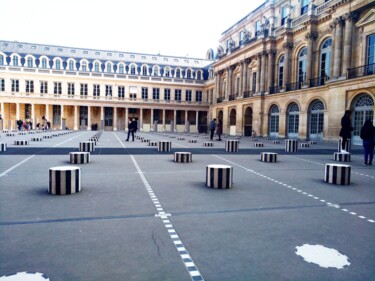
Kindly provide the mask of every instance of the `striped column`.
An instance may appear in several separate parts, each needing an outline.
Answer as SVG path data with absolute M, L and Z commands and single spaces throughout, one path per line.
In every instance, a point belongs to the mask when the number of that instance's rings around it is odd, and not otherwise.
M 94 142 L 94 145 L 97 145 L 98 138 L 94 137 L 92 137 L 88 140 L 91 142 Z
M 192 143 L 197 143 L 197 140 L 195 139 L 191 139 L 187 142 Z
M 46 139 L 52 138 L 52 136 L 50 135 L 46 135 L 42 137 Z
M 325 174 L 324 181 L 331 184 L 346 185 L 350 185 L 351 166 L 350 165 L 336 164 L 326 164 L 325 167 Z
M 13 133 L 8 133 L 5 135 L 11 137 L 14 136 L 16 135 Z
M 14 140 L 14 145 L 29 145 L 29 141 L 25 140 L 16 140 L 15 142 Z
M 335 152 L 334 155 L 334 160 L 340 162 L 350 162 L 351 160 L 351 155 L 352 154 L 348 153 Z
M 158 146 L 158 151 L 161 152 L 169 152 L 171 149 L 171 142 L 169 141 L 159 141 Z
M 258 143 L 254 143 L 254 147 L 264 147 L 264 144 L 262 143 L 256 142 Z
M 309 141 L 309 144 L 313 144 L 311 145 L 316 144 L 317 144 L 317 141 Z
M 309 147 L 309 143 L 300 143 L 300 147 L 304 148 L 308 148 Z
M 70 152 L 70 163 L 73 164 L 83 164 L 90 163 L 90 153 L 88 152 Z
M 350 152 L 351 152 L 351 139 L 348 139 L 345 147 L 345 151 Z M 340 138 L 338 142 L 338 148 L 337 146 L 338 152 L 341 152 L 342 146 L 342 139 Z
M 233 169 L 232 167 L 227 165 L 211 164 L 206 166 L 206 186 L 217 189 L 228 189 L 232 188 L 233 184 Z
M 178 137 L 177 140 L 185 140 L 185 138 L 183 137 Z
M 5 151 L 6 151 L 7 147 L 7 144 L 5 143 L 0 143 L 0 152 Z
M 156 141 L 150 141 L 148 144 L 148 146 L 158 146 L 158 142 Z
M 189 152 L 175 152 L 174 155 L 174 161 L 180 163 L 188 163 L 192 162 L 192 154 Z
M 53 167 L 49 169 L 49 186 L 48 191 L 50 194 L 61 195 L 71 194 L 78 193 L 81 189 L 81 171 L 79 167 L 71 166 L 61 166 L 59 167 Z
M 213 147 L 214 146 L 214 142 L 208 141 L 206 142 L 205 142 L 202 144 L 206 147 Z
M 273 140 L 273 144 L 280 144 L 280 141 L 276 140 Z
M 228 152 L 238 152 L 239 146 L 239 141 L 237 140 L 226 140 L 225 145 L 225 150 Z
M 95 146 L 94 142 L 90 141 L 86 141 L 84 142 L 80 142 L 79 147 L 79 151 L 84 152 L 88 152 L 95 151 Z
M 269 152 L 262 152 L 260 155 L 260 161 L 265 162 L 277 162 L 277 155 L 278 155 L 277 153 Z
M 285 139 L 285 151 L 288 152 L 297 152 L 298 150 L 298 140 L 291 139 L 287 139 L 286 141 Z
M 142 139 L 142 142 L 146 142 L 146 143 L 150 142 L 150 139 L 144 139 L 146 138 Z
M 26 135 L 26 132 L 19 132 L 18 135 Z
M 35 137 L 31 138 L 31 141 L 40 141 L 44 140 L 40 137 Z

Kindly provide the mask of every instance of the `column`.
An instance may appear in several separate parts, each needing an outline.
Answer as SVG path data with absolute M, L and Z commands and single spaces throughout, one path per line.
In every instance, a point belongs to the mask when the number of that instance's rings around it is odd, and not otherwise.
M 309 32 L 311 33 L 307 33 L 305 37 L 307 41 L 307 54 L 306 73 L 306 78 L 304 82 L 305 85 L 308 86 L 310 85 L 310 79 L 312 79 L 312 67 L 314 63 L 313 62 L 313 50 L 314 42 L 317 37 L 317 36 L 316 32 Z
M 259 53 L 257 57 L 257 65 L 256 82 L 256 91 L 254 92 L 259 93 L 260 89 L 260 84 L 261 78 L 260 79 L 261 74 L 260 76 L 261 68 L 261 59 L 262 61 L 261 53 Z M 254 81 L 253 82 L 254 84 Z
M 232 95 L 232 71 L 233 73 L 232 69 L 232 66 L 231 66 L 227 68 L 227 80 L 225 100 L 228 100 L 229 99 L 229 95 Z
M 113 131 L 117 131 L 117 107 L 114 107 L 113 109 L 114 113 L 113 124 Z
M 269 92 L 269 88 L 274 86 L 274 71 L 275 59 L 275 55 L 276 51 L 271 49 L 271 50 L 268 51 L 268 69 L 267 67 L 268 72 L 267 76 L 268 86 L 266 90 L 266 92 Z
M 345 22 L 346 20 L 345 25 L 344 46 L 343 67 L 342 72 L 343 74 L 347 73 L 347 70 L 351 67 L 352 43 L 353 22 L 357 16 L 357 15 L 352 13 L 348 13 L 344 16 Z
M 128 108 L 125 108 L 125 121 L 124 130 L 128 129 L 129 121 L 129 112 Z
M 64 105 L 59 106 L 61 107 L 60 123 L 60 130 L 65 129 L 64 125 L 66 125 L 66 120 L 64 114 Z
M 37 121 L 35 117 L 35 104 L 31 104 L 31 118 L 33 126 L 33 127 L 29 129 L 32 129 L 36 127 L 36 121 Z
M 139 129 L 141 131 L 143 131 L 143 110 L 144 109 L 140 108 L 140 114 Z
M 2 122 L 3 120 L 2 128 L 1 126 L 0 130 L 4 130 L 5 128 L 6 123 L 5 110 L 5 103 L 3 102 L 1 102 L 1 114 L 3 119 Z
M 90 131 L 91 131 L 91 106 L 88 106 L 88 120 L 86 126 L 87 124 L 87 130 Z
M 166 112 L 164 108 L 162 111 L 162 122 L 163 132 L 167 131 L 166 130 L 165 123 L 165 114 Z
M 189 111 L 185 110 L 185 132 L 189 132 L 188 127 L 188 112 Z
M 151 108 L 151 111 L 150 124 L 151 122 L 150 126 L 150 130 L 153 131 L 154 131 L 154 110 L 155 109 Z
M 46 110 L 45 111 L 45 117 L 47 121 L 47 122 L 51 122 L 50 117 L 49 106 L 51 105 L 47 104 L 45 106 Z
M 16 120 L 20 120 L 20 104 L 18 103 L 16 103 Z
M 293 47 L 293 43 L 289 42 L 285 42 L 283 45 L 284 51 L 285 51 L 284 58 L 284 76 L 283 87 L 285 91 L 286 89 L 286 84 L 290 83 L 289 82 L 290 70 L 290 54 L 291 50 Z
M 78 117 L 78 106 L 74 106 L 74 130 L 78 130 L 78 121 L 77 123 Z
M 176 131 L 176 112 L 178 111 L 174 110 L 174 114 L 173 125 L 173 131 Z
M 249 91 L 247 89 L 247 80 L 248 64 L 248 59 L 246 59 L 242 61 L 242 83 L 240 97 L 243 97 L 245 91 Z
M 199 123 L 198 125 L 199 119 L 199 111 L 196 111 L 196 132 L 199 133 L 199 126 L 198 128 Z
M 341 76 L 341 72 L 342 62 L 341 60 L 342 56 L 342 30 L 343 22 L 342 17 L 337 17 L 334 22 L 335 26 L 335 32 L 334 41 L 335 41 L 334 48 L 334 55 L 333 74 L 333 78 L 337 78 Z
M 261 62 L 261 67 L 260 87 L 260 92 L 263 94 L 265 91 L 265 83 L 266 65 L 266 52 L 263 51 L 261 54 L 262 57 Z
M 105 126 L 104 121 L 104 108 L 102 105 L 101 109 L 100 122 L 100 130 L 104 130 L 104 124 Z

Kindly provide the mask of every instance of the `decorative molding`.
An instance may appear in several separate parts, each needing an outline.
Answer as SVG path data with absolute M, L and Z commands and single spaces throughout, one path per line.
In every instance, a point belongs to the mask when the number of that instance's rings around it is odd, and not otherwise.
M 355 24 L 356 26 L 357 27 L 362 27 L 366 25 L 374 24 L 375 22 L 375 10 L 374 8 L 370 10 Z
M 294 46 L 293 42 L 286 42 L 282 45 L 283 47 L 283 49 L 292 49 Z
M 305 35 L 305 39 L 308 40 L 312 40 L 312 41 L 316 40 L 317 36 L 318 38 L 318 33 L 315 31 L 311 31 L 313 32 L 309 32 Z

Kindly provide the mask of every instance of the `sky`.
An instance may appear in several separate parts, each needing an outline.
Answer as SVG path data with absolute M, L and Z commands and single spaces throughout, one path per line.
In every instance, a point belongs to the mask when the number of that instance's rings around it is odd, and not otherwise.
M 191 0 L 187 1 L 179 0 L 137 0 L 133 1 L 123 0 L 0 0 L 1 5 L 0 26 L 0 40 L 4 40 L 82 48 L 175 56 L 197 58 L 205 58 L 207 50 L 211 48 L 216 52 L 222 33 L 265 1 L 257 0 Z

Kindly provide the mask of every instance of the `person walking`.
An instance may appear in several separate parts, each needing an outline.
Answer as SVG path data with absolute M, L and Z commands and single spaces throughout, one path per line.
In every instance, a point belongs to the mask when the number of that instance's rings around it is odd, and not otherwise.
M 129 141 L 130 133 L 132 136 L 132 141 L 134 141 L 134 134 L 137 130 L 138 129 L 137 122 L 135 118 L 133 118 L 128 127 L 128 135 L 126 141 Z
M 351 124 L 351 112 L 350 110 L 346 110 L 341 120 L 341 124 L 340 137 L 342 137 L 341 150 L 341 152 L 346 153 L 348 153 L 349 150 L 348 145 L 349 144 L 347 140 L 351 138 L 351 133 L 353 130 L 353 128 Z
M 216 133 L 218 137 L 217 141 L 218 140 L 219 141 L 223 140 L 221 138 L 223 127 L 222 121 L 223 120 L 219 119 L 216 127 Z
M 364 155 L 364 165 L 372 165 L 373 156 L 374 152 L 375 140 L 374 141 L 375 135 L 375 128 L 372 123 L 371 119 L 367 119 L 362 127 L 360 132 L 360 136 L 363 141 Z
M 210 123 L 209 127 L 210 131 L 210 140 L 213 141 L 213 138 L 216 127 L 216 118 L 214 118 Z

